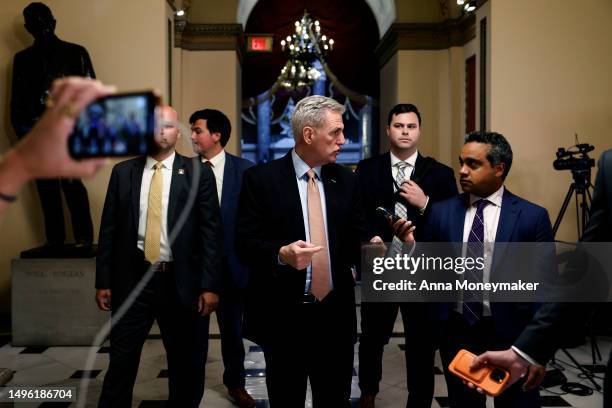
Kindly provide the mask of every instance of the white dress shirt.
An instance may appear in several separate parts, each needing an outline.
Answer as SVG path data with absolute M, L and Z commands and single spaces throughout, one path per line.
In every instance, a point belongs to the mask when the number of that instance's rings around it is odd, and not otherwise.
M 162 216 L 161 225 L 160 254 L 159 261 L 165 262 L 169 262 L 173 260 L 171 250 L 168 239 L 168 227 L 167 223 L 168 213 L 168 206 L 173 169 L 173 165 L 175 158 L 175 153 L 172 153 L 169 157 L 162 161 L 163 188 L 162 195 Z M 147 157 L 142 179 L 140 194 L 138 234 L 138 240 L 137 245 L 140 250 L 144 251 L 144 241 L 146 228 L 148 205 L 149 192 L 152 178 L 155 171 L 154 166 L 157 162 L 154 158 Z
M 308 191 L 308 177 L 307 172 L 311 169 L 297 154 L 293 148 L 291 153 L 296 176 L 296 180 L 298 187 L 303 216 L 305 232 L 305 241 L 310 242 L 310 237 L 308 211 L 307 197 Z M 333 289 L 333 284 L 331 270 L 331 261 L 328 242 L 329 242 L 324 185 L 321 179 L 321 167 L 312 168 L 316 174 L 316 182 L 319 190 L 324 223 L 326 244 L 324 250 L 327 254 L 330 267 L 329 276 L 330 288 Z M 310 291 L 312 276 L 312 268 L 310 264 L 307 269 L 305 292 L 307 293 Z
M 484 207 L 483 212 L 484 243 L 491 243 L 484 246 L 484 257 L 485 255 L 483 274 L 483 282 L 490 282 L 490 271 L 493 258 L 493 243 L 495 242 L 501 209 L 504 187 L 502 186 L 496 192 L 485 198 L 490 203 Z M 471 194 L 469 200 L 470 205 L 466 211 L 463 234 L 463 242 L 468 242 L 469 236 L 476 213 L 477 209 L 474 203 L 484 198 Z M 488 298 L 488 294 L 484 291 L 483 296 L 483 316 L 490 316 L 490 303 Z M 462 310 L 462 306 L 458 310 Z
M 225 166 L 226 154 L 224 150 L 220 150 L 222 151 L 209 160 L 202 157 L 202 162 L 204 163 L 210 161 L 212 165 L 212 170 L 214 174 L 215 178 L 218 198 L 219 204 L 221 203 L 222 191 L 224 171 Z

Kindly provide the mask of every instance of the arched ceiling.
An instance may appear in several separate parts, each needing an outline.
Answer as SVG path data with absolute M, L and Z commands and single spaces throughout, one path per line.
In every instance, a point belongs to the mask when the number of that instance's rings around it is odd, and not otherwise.
M 378 62 L 374 52 L 379 40 L 378 26 L 370 7 L 365 0 L 296 0 L 289 2 L 285 0 L 260 0 L 253 8 L 245 27 L 245 33 L 260 34 L 265 33 L 274 35 L 274 48 L 272 53 L 261 54 L 247 53 L 244 59 L 242 70 L 243 98 L 254 97 L 269 89 L 273 85 L 286 61 L 285 55 L 281 52 L 280 40 L 294 32 L 294 22 L 302 17 L 305 9 L 316 19 L 320 21 L 322 33 L 335 40 L 335 48 L 327 57 L 328 65 L 342 83 L 354 91 L 363 94 L 377 97 L 379 92 L 379 75 Z
M 460 17 L 462 13 L 462 7 L 457 5 L 456 0 L 364 0 L 369 7 L 377 23 L 380 38 L 382 38 L 392 24 L 396 22 L 407 23 L 438 23 L 448 19 L 454 19 Z M 172 0 L 177 8 L 183 8 L 188 10 L 188 20 L 193 23 L 239 23 L 245 28 L 249 17 L 254 7 L 260 0 Z
M 395 0 L 364 0 L 369 5 L 378 25 L 379 37 L 380 39 L 396 19 L 395 4 Z M 260 0 L 238 0 L 236 21 L 245 28 L 250 14 L 255 6 Z

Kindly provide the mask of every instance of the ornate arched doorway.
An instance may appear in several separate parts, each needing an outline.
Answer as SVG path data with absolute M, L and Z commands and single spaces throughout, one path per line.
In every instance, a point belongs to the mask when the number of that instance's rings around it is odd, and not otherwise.
M 242 114 L 243 156 L 257 162 L 267 161 L 283 155 L 294 145 L 289 123 L 294 104 L 300 99 L 310 94 L 331 96 L 346 106 L 345 123 L 347 142 L 338 160 L 345 163 L 355 163 L 372 152 L 373 131 L 378 128 L 375 123 L 378 117 L 376 113 L 379 90 L 379 75 L 378 64 L 374 51 L 379 41 L 378 23 L 370 6 L 365 0 L 306 0 L 290 3 L 280 0 L 260 0 L 253 5 L 245 26 L 245 34 L 272 34 L 274 39 L 272 53 L 246 53 L 242 68 Z M 295 31 L 295 22 L 303 17 L 305 9 L 315 19 L 319 21 L 322 32 L 335 40 L 335 49 L 319 61 L 320 78 L 310 86 L 295 89 L 279 86 L 279 76 L 287 58 L 281 47 L 280 41 Z M 240 2 L 238 10 L 239 15 L 247 3 Z

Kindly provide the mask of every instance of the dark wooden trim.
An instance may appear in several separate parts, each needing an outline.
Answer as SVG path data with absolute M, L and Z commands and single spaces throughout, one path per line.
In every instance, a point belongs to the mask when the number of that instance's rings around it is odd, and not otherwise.
M 469 56 L 465 61 L 465 135 L 476 130 L 476 87 L 477 75 L 476 54 Z
M 436 50 L 445 49 L 456 46 L 462 46 L 471 40 L 476 37 L 476 19 L 474 13 L 455 20 L 448 20 L 442 23 L 394 23 L 390 28 L 382 39 L 375 51 L 381 67 L 399 50 Z
M 175 24 L 175 46 L 187 50 L 236 50 L 240 63 L 242 61 L 245 49 L 243 30 L 241 24 L 195 24 L 188 23 L 184 24 Z
M 487 30 L 488 32 L 486 16 L 480 20 L 480 53 L 479 57 L 480 61 L 479 67 L 480 73 L 480 97 L 479 101 L 480 111 L 479 113 L 480 117 L 480 131 L 487 131 L 487 57 Z
M 175 1 L 173 0 L 166 0 L 166 1 L 171 8 L 172 8 L 173 12 L 176 12 L 177 10 L 177 6 L 176 8 Z
M 173 104 L 173 91 L 172 87 L 173 77 L 173 63 L 172 65 L 173 57 L 173 23 L 172 19 L 168 19 L 167 24 L 167 55 L 168 77 L 168 104 L 171 105 Z

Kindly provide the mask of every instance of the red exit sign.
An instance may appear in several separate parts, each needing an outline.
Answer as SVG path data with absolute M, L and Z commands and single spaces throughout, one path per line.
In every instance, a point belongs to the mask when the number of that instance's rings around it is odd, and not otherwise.
M 273 40 L 272 35 L 247 35 L 247 51 L 252 52 L 272 52 Z

